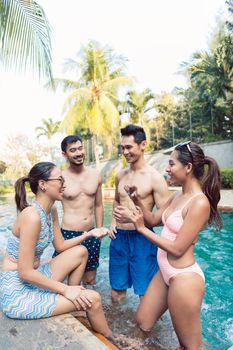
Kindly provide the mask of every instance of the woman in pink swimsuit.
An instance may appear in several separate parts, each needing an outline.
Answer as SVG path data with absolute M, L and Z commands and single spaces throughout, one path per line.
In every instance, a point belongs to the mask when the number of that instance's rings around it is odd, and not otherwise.
M 182 349 L 197 350 L 201 347 L 201 331 L 200 310 L 205 288 L 205 277 L 194 256 L 194 246 L 198 238 L 199 233 L 207 223 L 221 229 L 221 220 L 217 210 L 217 205 L 220 198 L 220 175 L 218 166 L 215 160 L 204 155 L 203 150 L 196 144 L 188 141 L 176 146 L 170 157 L 169 163 L 166 170 L 170 178 L 171 184 L 182 185 L 182 190 L 173 194 L 165 205 L 154 214 L 150 212 L 143 206 L 138 197 L 136 187 L 126 189 L 131 197 L 138 206 L 134 213 L 131 213 L 131 220 L 139 232 L 159 247 L 158 252 L 158 261 L 160 269 L 151 282 L 138 308 L 136 318 L 141 329 L 149 332 L 155 323 L 168 308 L 170 312 L 172 322 Z M 162 221 L 164 225 L 161 235 L 155 234 L 144 225 L 144 219 L 148 227 L 157 225 Z

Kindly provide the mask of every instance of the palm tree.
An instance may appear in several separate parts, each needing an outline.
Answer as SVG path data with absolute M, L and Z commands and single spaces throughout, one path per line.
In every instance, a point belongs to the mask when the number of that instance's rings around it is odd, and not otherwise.
M 130 115 L 130 121 L 134 124 L 142 125 L 143 123 L 143 119 L 148 111 L 152 110 L 154 107 L 154 95 L 151 91 L 150 89 L 145 89 L 145 90 L 141 92 L 133 91 L 129 91 L 127 94 L 126 101 L 126 105 L 125 112 L 129 113 Z
M 65 102 L 64 111 L 65 116 L 60 128 L 68 133 L 72 133 L 76 128 L 88 128 L 93 135 L 94 141 L 94 148 L 96 163 L 99 164 L 99 159 L 97 147 L 98 137 L 101 137 L 108 141 L 117 131 L 120 123 L 119 113 L 116 105 L 118 101 L 118 94 L 119 90 L 128 86 L 132 85 L 133 78 L 124 75 L 125 60 L 123 57 L 115 55 L 112 49 L 107 47 L 102 47 L 97 43 L 92 41 L 78 53 L 78 60 L 67 59 L 65 66 L 66 71 L 70 70 L 74 72 L 77 80 L 63 79 L 55 79 L 55 86 L 62 86 L 65 91 L 72 91 Z
M 48 143 L 47 145 L 43 143 L 43 146 L 42 146 L 44 154 L 48 154 L 46 155 L 52 159 L 50 160 L 56 162 L 56 158 L 55 153 L 57 147 L 55 146 L 54 145 L 52 141 L 52 136 L 59 131 L 60 122 L 58 121 L 53 121 L 52 118 L 47 118 L 49 119 L 42 119 L 42 126 L 38 126 L 35 130 L 36 130 L 37 136 L 38 139 L 43 136 L 47 138 L 48 139 Z
M 0 61 L 5 68 L 13 68 L 16 70 L 25 71 L 30 68 L 37 73 L 39 78 L 44 77 L 48 79 L 52 84 L 51 51 L 50 26 L 42 7 L 36 2 L 32 0 L 0 0 Z
M 47 138 L 49 141 L 55 133 L 58 132 L 60 124 L 60 122 L 58 121 L 53 122 L 52 118 L 47 118 L 49 119 L 42 119 L 42 126 L 40 126 L 36 127 L 37 137 L 38 138 L 39 138 L 42 136 L 48 137 Z

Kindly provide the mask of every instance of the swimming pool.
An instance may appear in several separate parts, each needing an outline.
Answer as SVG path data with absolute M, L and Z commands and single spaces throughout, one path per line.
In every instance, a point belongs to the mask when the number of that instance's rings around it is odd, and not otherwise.
M 221 213 L 224 223 L 224 228 L 220 233 L 216 233 L 210 228 L 203 230 L 196 245 L 195 253 L 198 261 L 204 271 L 206 279 L 206 291 L 202 307 L 202 330 L 205 350 L 227 350 L 233 343 L 233 281 L 232 266 L 233 244 L 233 213 Z M 100 266 L 98 270 L 97 287 L 101 294 L 103 299 L 105 311 L 111 327 L 114 331 L 125 335 L 132 344 L 131 349 L 134 349 L 134 344 L 138 336 L 134 321 L 134 314 L 138 304 L 138 298 L 133 294 L 132 290 L 128 290 L 126 300 L 119 305 L 112 304 L 108 276 L 108 248 L 110 240 L 104 237 L 101 247 L 101 257 Z M 142 349 L 146 350 L 165 349 L 174 350 L 178 344 L 171 323 L 170 318 L 167 312 L 154 328 L 149 338 L 145 340 Z M 11 231 L 11 227 L 16 213 L 14 202 L 12 197 L 2 197 L 0 200 L 0 253 L 5 249 L 6 240 Z M 105 203 L 105 226 L 109 225 L 112 207 L 111 203 Z M 122 344 L 121 349 L 130 349 Z M 157 231 L 162 230 L 159 227 Z

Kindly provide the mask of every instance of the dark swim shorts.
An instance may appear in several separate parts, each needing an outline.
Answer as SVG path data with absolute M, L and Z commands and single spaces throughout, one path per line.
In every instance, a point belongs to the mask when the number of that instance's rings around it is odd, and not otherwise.
M 101 241 L 97 238 L 93 237 L 90 237 L 90 238 L 82 242 L 81 244 L 87 248 L 88 252 L 88 259 L 85 271 L 90 271 L 95 270 L 98 268 L 99 264 L 99 257 Z M 61 232 L 65 240 L 81 236 L 83 233 L 83 231 L 78 231 L 66 230 L 61 228 Z M 56 255 L 60 254 L 55 251 L 53 255 L 53 257 L 58 256 Z

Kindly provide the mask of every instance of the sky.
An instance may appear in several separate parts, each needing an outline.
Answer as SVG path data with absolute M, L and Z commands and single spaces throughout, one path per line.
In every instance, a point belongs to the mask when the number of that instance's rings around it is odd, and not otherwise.
M 225 0 L 115 0 L 87 0 L 83 1 L 71 0 L 62 1 L 52 0 L 37 0 L 44 9 L 52 28 L 53 64 L 54 77 L 62 77 L 62 65 L 65 59 L 73 57 L 90 40 L 95 40 L 102 44 L 111 46 L 117 54 L 121 54 L 128 59 L 127 68 L 127 74 L 135 76 L 138 82 L 137 87 L 139 91 L 149 87 L 155 94 L 164 91 L 171 92 L 175 86 L 185 87 L 186 83 L 184 77 L 178 73 L 181 62 L 188 61 L 194 52 L 206 49 L 212 32 L 216 25 L 217 16 L 226 17 L 226 9 Z M 1 126 L 0 131 L 0 145 L 4 143 L 8 135 L 24 134 L 30 138 L 35 139 L 35 127 L 42 125 L 41 120 L 51 118 L 55 120 L 62 120 L 62 109 L 66 96 L 61 92 L 53 93 L 44 88 L 43 84 L 34 79 L 29 75 L 18 74 L 11 72 L 5 72 L 0 69 L 0 94 L 1 98 L 0 109 Z

